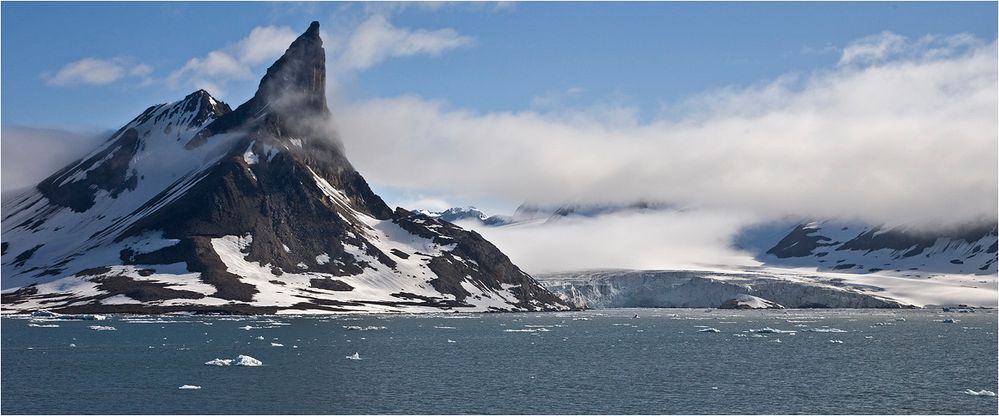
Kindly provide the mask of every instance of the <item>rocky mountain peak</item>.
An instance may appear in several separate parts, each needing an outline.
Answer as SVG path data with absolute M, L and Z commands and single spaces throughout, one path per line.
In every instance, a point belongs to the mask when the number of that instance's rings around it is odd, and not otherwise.
M 202 145 L 208 137 L 236 129 L 264 126 L 276 136 L 312 136 L 316 134 L 311 130 L 316 121 L 330 117 L 325 95 L 326 70 L 325 65 L 325 52 L 319 32 L 319 22 L 312 22 L 308 29 L 294 41 L 280 58 L 267 69 L 254 96 L 235 110 L 208 126 L 188 144 L 188 149 Z

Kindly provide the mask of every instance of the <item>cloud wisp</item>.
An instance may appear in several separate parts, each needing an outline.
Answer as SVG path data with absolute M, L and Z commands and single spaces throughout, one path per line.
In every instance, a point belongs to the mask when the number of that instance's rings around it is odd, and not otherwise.
M 905 223 L 934 227 L 996 217 L 997 183 L 997 46 L 964 36 L 909 39 L 883 34 L 890 46 L 863 53 L 851 47 L 872 42 L 863 39 L 845 49 L 841 61 L 849 63 L 808 75 L 786 76 L 762 85 L 709 92 L 684 103 L 681 117 L 639 122 L 624 109 L 564 112 L 475 112 L 416 97 L 398 97 L 339 104 L 334 110 L 351 161 L 374 182 L 401 188 L 423 189 L 437 194 L 477 194 L 538 203 L 656 201 L 692 208 L 724 209 L 767 218 L 790 216 L 826 218 L 877 223 Z M 607 117 L 616 110 L 623 116 Z
M 152 71 L 152 67 L 145 64 L 132 64 L 130 59 L 124 58 L 101 59 L 88 57 L 66 64 L 54 74 L 46 74 L 42 76 L 50 86 L 74 86 L 87 85 L 92 86 L 107 85 L 128 77 L 133 77 L 140 80 L 146 80 Z
M 450 28 L 431 30 L 395 27 L 385 16 L 376 14 L 369 17 L 356 27 L 345 40 L 332 42 L 332 47 L 334 55 L 333 64 L 341 72 L 352 72 L 367 69 L 391 58 L 408 57 L 418 55 L 437 56 L 446 51 L 474 45 L 474 38 L 462 35 Z
M 2 176 L 2 189 L 4 193 L 33 186 L 69 163 L 84 156 L 95 148 L 110 135 L 110 132 L 75 132 L 53 129 L 45 129 L 11 126 L 3 126 L 2 131 L 2 153 Z

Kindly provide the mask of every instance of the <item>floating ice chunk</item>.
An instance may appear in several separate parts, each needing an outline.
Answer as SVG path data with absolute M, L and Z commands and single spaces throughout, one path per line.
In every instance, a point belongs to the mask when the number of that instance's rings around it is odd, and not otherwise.
M 46 310 L 38 310 L 40 311 L 36 311 L 32 312 L 30 316 L 35 317 L 61 317 L 62 315 L 58 313 L 53 312 Z
M 283 347 L 284 345 L 280 343 L 271 342 L 271 346 L 274 347 Z
M 704 328 L 697 331 L 697 332 L 714 333 L 720 333 L 721 331 L 715 328 L 707 327 L 709 328 Z
M 26 326 L 32 327 L 43 328 L 57 328 L 61 326 L 57 324 L 44 324 L 30 323 Z
M 446 326 L 435 326 L 432 328 L 439 329 L 456 329 L 456 327 Z
M 178 388 L 178 389 L 183 390 L 197 390 L 202 388 L 201 386 L 193 385 L 188 385 L 186 384 L 179 387 Z
M 255 338 L 255 339 L 262 340 L 266 339 L 262 336 L 258 336 L 256 337 Z
M 235 360 L 234 365 L 239 366 L 261 366 L 262 362 L 252 357 L 244 355 L 238 355 Z
M 447 343 L 456 343 L 458 342 L 450 339 L 447 339 Z
M 804 331 L 808 332 L 831 333 L 844 333 L 848 332 L 848 331 L 836 328 L 812 328 L 810 329 L 805 329 Z
M 843 341 L 841 340 L 829 340 L 830 343 L 843 344 Z
M 217 358 L 204 363 L 204 365 L 213 366 L 261 366 L 262 362 L 252 357 L 244 355 L 239 355 L 234 359 L 227 359 Z
M 99 331 L 116 331 L 116 328 L 112 326 L 105 326 L 95 325 L 93 326 L 89 326 L 88 328 L 92 330 Z
M 959 322 L 959 320 L 951 319 L 952 318 L 949 318 L 942 320 L 942 323 L 954 323 Z
M 965 394 L 975 396 L 979 396 L 996 397 L 996 393 L 988 390 L 981 390 L 977 391 L 970 389 L 966 389 L 964 392 Z
M 228 366 L 232 365 L 232 359 L 225 359 L 217 358 L 215 359 L 214 359 L 204 363 L 204 365 L 211 366 Z
M 767 327 L 760 329 L 749 329 L 748 332 L 752 333 L 763 334 L 767 333 L 784 334 L 792 334 L 797 332 L 793 330 L 783 330 Z
M 76 347 L 76 344 L 75 343 L 71 343 L 70 342 L 69 347 Z
M 546 328 L 527 328 L 525 329 L 505 329 L 504 332 L 524 332 L 528 333 L 543 332 L 550 332 L 550 330 Z
M 386 327 L 382 326 L 368 326 L 364 327 L 358 326 L 343 326 L 344 329 L 349 330 L 359 330 L 363 331 L 376 330 L 386 329 Z
M 356 352 L 352 355 L 346 356 L 347 359 L 354 360 L 361 360 L 361 357 L 358 355 L 360 354 Z

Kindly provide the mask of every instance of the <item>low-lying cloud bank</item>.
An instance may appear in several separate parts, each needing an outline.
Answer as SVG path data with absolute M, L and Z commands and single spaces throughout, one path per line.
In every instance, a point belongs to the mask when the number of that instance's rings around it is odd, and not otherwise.
M 387 98 L 338 105 L 334 112 L 351 160 L 371 181 L 397 187 L 424 189 L 445 194 L 477 194 L 541 203 L 655 200 L 692 208 L 720 209 L 766 219 L 788 216 L 858 220 L 874 223 L 909 223 L 931 228 L 996 217 L 997 185 L 997 46 L 965 35 L 927 37 L 911 40 L 888 32 L 858 40 L 845 48 L 838 66 L 807 75 L 785 76 L 764 85 L 715 91 L 680 104 L 669 113 L 684 115 L 642 122 L 628 116 L 628 109 L 603 108 L 562 112 L 475 112 L 416 97 Z
M 566 217 L 554 222 L 525 224 L 501 227 L 484 227 L 472 222 L 458 222 L 461 226 L 474 229 L 508 255 L 514 263 L 529 273 L 537 273 L 606 268 L 654 269 L 693 269 L 760 265 L 749 254 L 732 248 L 731 242 L 744 225 L 756 220 L 742 213 L 703 210 L 682 212 L 672 211 L 640 212 L 627 212 L 594 217 Z
M 74 132 L 64 130 L 9 126 L 4 126 L 0 135 L 0 149 L 2 169 L 0 176 L 2 180 L 2 189 L 5 195 L 9 192 L 33 186 L 69 163 L 86 155 L 110 136 L 111 131 Z

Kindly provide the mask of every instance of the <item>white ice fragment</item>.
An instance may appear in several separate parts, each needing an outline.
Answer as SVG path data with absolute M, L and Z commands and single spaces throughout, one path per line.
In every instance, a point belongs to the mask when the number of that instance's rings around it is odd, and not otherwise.
M 196 390 L 201 389 L 201 386 L 193 385 L 188 385 L 186 384 L 179 387 L 178 388 L 178 389 L 183 390 Z
M 704 328 L 697 331 L 697 332 L 716 333 L 720 333 L 721 331 L 715 328 L 707 327 L 709 328 Z
M 271 346 L 274 347 L 283 347 L 284 345 L 280 343 L 277 343 L 271 342 Z
M 89 326 L 88 328 L 92 330 L 99 331 L 115 331 L 116 329 L 115 327 L 111 326 L 104 326 L 97 325 L 93 326 Z
M 346 356 L 347 359 L 354 360 L 361 360 L 361 357 L 358 355 L 360 354 L 356 352 L 352 355 Z
M 262 362 L 252 357 L 244 355 L 238 355 L 235 361 L 234 365 L 239 366 L 261 366 Z
M 204 363 L 204 365 L 211 366 L 228 366 L 232 365 L 232 359 L 225 359 L 217 358 L 215 359 L 214 359 Z
M 981 396 L 996 397 L 996 393 L 988 390 L 981 390 L 977 391 L 970 389 L 966 389 L 964 392 L 965 394 L 975 396 Z

